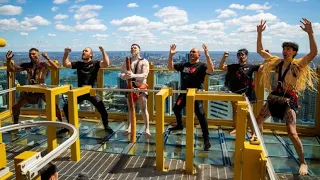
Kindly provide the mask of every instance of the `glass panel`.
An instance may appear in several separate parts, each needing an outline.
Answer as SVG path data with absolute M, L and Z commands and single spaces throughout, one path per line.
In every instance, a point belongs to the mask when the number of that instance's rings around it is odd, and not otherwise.
M 128 154 L 132 155 L 147 156 L 155 156 L 156 150 L 156 146 L 155 144 L 143 143 L 137 143 L 134 145 L 133 146 L 128 153 Z
M 185 147 L 183 146 L 176 146 L 166 145 L 165 148 L 164 157 L 167 159 L 174 159 L 172 158 L 181 159 L 185 159 Z
M 207 115 L 208 119 L 215 119 L 232 120 L 233 118 L 233 112 L 231 102 L 223 101 L 208 101 L 208 108 Z M 208 87 L 209 91 L 225 91 L 224 85 L 226 72 L 215 72 L 209 76 L 208 84 L 210 86 Z
M 13 142 L 13 144 L 19 145 L 34 146 L 38 146 L 47 140 L 47 137 L 45 135 L 37 134 L 29 134 L 28 136 L 22 139 L 16 140 L 18 141 Z
M 234 151 L 235 149 L 235 140 L 231 139 L 225 139 L 226 146 L 228 151 Z
M 224 165 L 223 160 L 223 156 L 222 151 L 205 151 L 195 150 L 194 155 L 195 155 L 194 159 L 194 163 L 205 164 L 223 165 Z
M 219 137 L 218 132 L 218 130 L 216 129 L 209 129 L 209 138 L 218 138 Z M 202 130 L 199 128 L 197 128 L 196 131 L 197 135 L 196 133 L 197 137 L 202 137 Z
M 280 141 L 276 138 L 277 137 L 272 134 L 263 134 L 263 138 L 265 143 L 280 143 Z
M 291 155 L 285 148 L 281 143 L 273 143 L 271 144 L 267 143 L 265 144 L 267 149 L 267 150 L 269 154 L 269 156 L 283 156 L 290 157 Z
M 298 172 L 299 164 L 292 158 L 273 157 L 272 157 L 270 157 L 272 164 L 276 173 L 281 173 L 296 174 Z
M 181 84 L 180 83 L 180 73 L 175 71 L 161 70 L 157 70 L 154 74 L 154 88 L 155 90 L 159 90 L 164 87 L 169 87 L 173 89 L 174 90 L 178 90 Z M 177 100 L 179 94 L 174 93 L 173 95 L 168 97 L 165 102 L 165 115 L 169 115 L 174 116 L 173 108 L 176 100 Z M 185 108 L 182 110 L 182 114 L 185 115 Z M 155 111 L 156 103 L 154 103 L 154 113 Z M 154 102 L 156 102 L 155 100 L 154 98 Z
M 100 147 L 98 151 L 113 153 L 122 153 L 122 152 L 128 145 L 128 143 L 121 142 L 117 141 L 118 142 L 111 142 L 109 141 L 107 142 Z
M 98 127 L 96 127 L 89 132 L 89 133 L 85 135 L 85 137 L 96 138 L 102 139 L 109 135 L 109 133 L 105 132 L 104 127 L 101 123 Z M 121 123 L 117 122 L 109 122 L 109 126 L 113 129 L 114 129 Z M 97 123 L 94 125 L 95 126 Z
M 308 168 L 313 172 L 315 176 L 320 176 L 320 161 L 318 160 L 309 160 L 307 159 L 306 161 L 308 165 Z
M 223 130 L 224 135 L 225 139 L 235 139 L 236 137 L 236 135 L 235 134 L 231 135 L 230 136 L 230 131 L 232 130 Z
M 182 134 L 184 135 L 179 135 L 169 134 L 168 137 L 166 144 L 171 145 L 180 145 L 185 146 L 186 144 L 186 135 Z
M 320 145 L 318 139 L 317 141 L 316 137 L 315 137 L 299 136 L 300 139 L 303 145 Z M 292 143 L 289 137 L 287 136 L 289 135 L 281 135 L 281 138 L 288 144 L 292 144 Z
M 220 140 L 218 139 L 209 139 L 210 142 L 212 146 L 211 146 L 210 150 L 217 150 L 221 151 L 221 149 Z M 195 149 L 202 150 L 204 149 L 203 139 L 201 138 L 196 138 L 195 141 Z
M 320 159 L 320 146 L 309 146 L 311 145 L 304 146 L 306 145 L 303 146 L 304 154 L 305 158 L 318 159 Z M 289 145 L 291 149 L 294 153 L 296 152 L 293 145 Z
M 8 89 L 8 83 L 7 70 L 5 69 L 1 69 L 0 72 L 0 91 Z M 5 111 L 8 110 L 8 93 L 5 93 L 0 95 L 0 113 Z

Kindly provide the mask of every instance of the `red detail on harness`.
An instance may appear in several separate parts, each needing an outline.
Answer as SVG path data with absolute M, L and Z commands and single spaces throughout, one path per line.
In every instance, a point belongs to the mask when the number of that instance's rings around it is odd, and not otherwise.
M 295 92 L 291 90 L 287 90 L 286 92 L 285 90 L 285 93 L 290 95 L 290 96 L 294 98 L 294 102 L 296 106 L 296 107 L 300 107 L 298 104 L 298 96 L 296 92 L 295 94 Z M 277 86 L 274 90 L 278 92 L 284 92 L 281 88 L 277 88 Z
M 181 105 L 180 104 L 182 100 L 180 99 L 177 101 L 177 105 Z
M 132 95 L 133 95 L 133 99 L 134 103 L 136 103 L 140 96 L 140 92 L 133 92 Z M 148 89 L 148 85 L 147 84 L 143 84 L 141 85 L 136 87 L 136 88 L 143 89 Z M 128 85 L 126 87 L 128 90 Z

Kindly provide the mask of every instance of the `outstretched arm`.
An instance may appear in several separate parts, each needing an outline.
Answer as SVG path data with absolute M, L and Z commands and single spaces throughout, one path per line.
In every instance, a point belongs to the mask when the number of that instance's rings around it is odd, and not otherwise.
M 13 58 L 14 54 L 13 55 L 12 51 L 9 50 L 6 55 L 6 59 L 7 69 L 9 72 L 17 72 L 22 71 L 25 69 L 23 68 L 19 65 L 18 64 L 14 64 L 11 60 Z
M 210 57 L 208 48 L 207 47 L 204 43 L 202 46 L 204 50 L 205 56 L 206 56 L 207 68 L 206 73 L 209 74 L 213 73 L 214 71 L 214 65 Z
M 101 63 L 100 61 L 100 66 L 101 68 L 105 68 L 109 66 L 110 64 L 109 58 L 105 50 L 102 46 L 99 46 L 99 48 L 101 52 L 103 57 Z
M 257 24 L 257 34 L 258 32 L 257 39 L 257 53 L 265 59 L 269 58 L 270 57 L 272 56 L 267 52 L 263 50 L 262 39 L 262 32 L 265 30 L 266 26 L 265 27 L 266 21 L 261 20 L 261 22 L 258 26 Z
M 48 62 L 49 67 L 53 69 L 58 69 L 58 65 L 53 61 L 52 61 L 48 55 L 46 54 L 48 53 L 42 53 L 42 55 Z
M 227 69 L 228 69 L 226 64 L 225 63 L 226 60 L 229 55 L 229 53 L 228 52 L 224 52 L 223 56 L 220 63 L 219 68 L 221 70 L 227 71 Z
M 175 70 L 174 67 L 173 59 L 173 55 L 177 53 L 176 49 L 176 45 L 174 44 L 173 43 L 170 47 L 169 55 L 168 60 L 168 69 L 171 70 Z
M 301 62 L 303 66 L 306 66 L 317 56 L 318 52 L 316 43 L 313 32 L 312 25 L 312 24 L 308 19 L 304 18 L 303 17 L 303 21 L 304 22 L 300 21 L 304 26 L 305 27 L 299 26 L 306 32 L 307 32 L 309 38 L 310 48 L 310 52 L 306 55 L 303 57 Z
M 69 59 L 69 53 L 71 52 L 71 48 L 67 47 L 66 49 L 65 47 L 65 50 L 63 58 L 63 66 L 67 68 L 71 68 L 72 66 L 72 65 Z

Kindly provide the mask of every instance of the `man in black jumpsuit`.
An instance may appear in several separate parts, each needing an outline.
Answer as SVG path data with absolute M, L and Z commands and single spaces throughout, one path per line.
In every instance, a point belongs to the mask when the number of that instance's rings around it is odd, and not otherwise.
M 83 51 L 82 56 L 82 60 L 84 61 L 70 62 L 70 61 L 68 57 L 71 50 L 69 47 L 65 48 L 65 51 L 63 59 L 63 66 L 68 68 L 77 69 L 78 79 L 78 87 L 81 87 L 85 85 L 89 85 L 93 87 L 96 81 L 98 72 L 100 68 L 106 68 L 109 64 L 109 58 L 105 51 L 103 47 L 100 46 L 99 48 L 101 52 L 103 57 L 102 61 L 92 61 L 93 53 L 92 49 L 87 47 Z M 78 103 L 82 102 L 83 100 L 87 100 L 91 102 L 97 109 L 101 115 L 101 116 L 105 130 L 106 131 L 111 134 L 114 131 L 109 127 L 108 122 L 108 114 L 106 110 L 102 100 L 100 96 L 96 95 L 97 96 L 92 96 L 91 97 L 89 93 L 78 97 Z M 66 117 L 68 120 L 68 104 L 65 104 L 63 108 Z
M 206 58 L 206 63 L 200 62 L 200 50 L 193 47 L 190 51 L 190 62 L 183 63 L 173 64 L 173 58 L 172 60 L 173 55 L 177 52 L 175 43 L 170 47 L 170 51 L 168 61 L 168 70 L 178 70 L 181 74 L 181 90 L 185 90 L 189 88 L 203 89 L 203 85 L 206 75 L 214 72 L 214 66 L 209 55 L 208 48 L 204 43 L 203 47 Z M 195 112 L 199 121 L 202 130 L 204 142 L 204 150 L 207 151 L 210 149 L 211 145 L 209 141 L 209 136 L 207 119 L 206 119 L 203 105 L 202 101 L 195 100 Z M 181 110 L 186 106 L 186 94 L 180 94 L 177 100 L 173 109 L 176 117 L 177 123 L 176 127 L 169 128 L 169 130 L 183 130 Z

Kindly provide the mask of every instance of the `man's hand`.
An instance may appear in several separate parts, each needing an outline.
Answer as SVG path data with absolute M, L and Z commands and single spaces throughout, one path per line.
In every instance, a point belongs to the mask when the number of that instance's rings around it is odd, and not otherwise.
M 309 34 L 313 33 L 312 24 L 308 19 L 304 18 L 303 19 L 302 17 L 303 21 L 299 21 L 304 25 L 304 27 L 300 26 L 302 30 L 308 33 Z
M 132 71 L 127 71 L 126 74 L 126 78 L 129 79 L 133 78 L 133 74 L 134 75 Z
M 103 52 L 105 51 L 104 47 L 100 46 L 99 45 L 99 49 L 102 53 Z
M 47 53 L 43 53 L 41 54 L 46 60 L 50 60 L 49 55 L 48 57 Z
M 202 46 L 204 50 L 205 56 L 209 56 L 209 52 L 207 47 L 204 43 Z
M 14 53 L 13 55 L 12 51 L 9 50 L 6 55 L 6 59 L 9 60 L 10 60 L 14 57 Z
M 225 51 L 227 52 L 224 52 L 223 57 L 228 57 L 229 56 L 229 52 Z
M 261 22 L 258 26 L 257 24 L 257 31 L 258 33 L 262 33 L 266 28 L 266 24 L 265 26 L 266 22 L 266 21 L 261 20 Z
M 170 55 L 172 56 L 178 52 L 176 49 L 176 45 L 174 44 L 173 43 L 170 47 Z
M 65 53 L 70 53 L 72 51 L 71 48 L 67 47 L 65 49 Z

